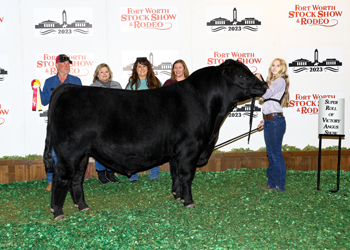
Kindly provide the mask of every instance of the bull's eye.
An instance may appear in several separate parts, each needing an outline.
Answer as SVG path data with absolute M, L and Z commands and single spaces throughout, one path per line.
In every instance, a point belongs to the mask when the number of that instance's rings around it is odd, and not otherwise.
M 240 79 L 241 78 L 244 76 L 240 75 Z

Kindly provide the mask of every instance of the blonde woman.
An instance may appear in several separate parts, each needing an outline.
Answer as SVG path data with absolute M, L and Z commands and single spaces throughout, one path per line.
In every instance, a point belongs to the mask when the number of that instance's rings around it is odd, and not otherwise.
M 264 135 L 269 163 L 267 171 L 268 182 L 263 188 L 271 191 L 275 190 L 280 191 L 285 191 L 286 172 L 286 168 L 282 152 L 282 144 L 283 138 L 286 128 L 286 123 L 285 118 L 283 115 L 283 107 L 288 107 L 289 103 L 289 77 L 287 71 L 287 63 L 281 58 L 274 59 L 269 68 L 267 81 L 269 88 L 262 97 L 264 101 L 262 107 L 263 116 L 264 120 L 258 125 L 258 129 L 264 129 Z M 262 79 L 261 74 L 255 74 L 261 81 Z
M 113 81 L 112 79 L 113 77 L 113 73 L 110 68 L 106 63 L 100 63 L 96 68 L 93 77 L 93 82 L 90 86 L 98 87 L 113 88 L 117 88 L 121 89 L 122 88 L 119 82 Z

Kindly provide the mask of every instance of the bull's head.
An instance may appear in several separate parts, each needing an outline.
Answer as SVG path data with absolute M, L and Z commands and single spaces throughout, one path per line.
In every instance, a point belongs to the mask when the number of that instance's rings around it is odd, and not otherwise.
M 255 97 L 261 97 L 266 91 L 268 87 L 267 82 L 261 81 L 251 72 L 247 66 L 240 62 L 229 59 L 222 64 L 223 68 L 223 76 L 226 81 L 234 86 L 236 91 L 238 92 L 234 97 L 237 102 L 246 100 L 252 98 L 250 117 L 250 128 L 249 132 L 248 143 L 249 143 L 252 121 L 254 108 L 255 106 Z
M 223 76 L 226 81 L 241 89 L 239 96 L 235 97 L 240 101 L 244 101 L 253 97 L 261 97 L 266 91 L 268 87 L 267 83 L 259 80 L 249 69 L 246 65 L 240 62 L 229 59 L 225 61 L 222 65 L 223 65 Z

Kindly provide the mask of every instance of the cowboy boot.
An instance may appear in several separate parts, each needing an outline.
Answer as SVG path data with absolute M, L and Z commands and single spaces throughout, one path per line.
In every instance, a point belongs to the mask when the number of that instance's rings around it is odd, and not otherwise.
M 116 179 L 114 172 L 112 171 L 105 171 L 107 172 L 106 174 L 106 178 L 111 182 L 117 183 L 121 183 L 117 177 Z
M 97 171 L 98 173 L 98 178 L 100 183 L 102 184 L 106 184 L 110 183 L 110 180 L 106 178 L 105 172 L 107 171 Z

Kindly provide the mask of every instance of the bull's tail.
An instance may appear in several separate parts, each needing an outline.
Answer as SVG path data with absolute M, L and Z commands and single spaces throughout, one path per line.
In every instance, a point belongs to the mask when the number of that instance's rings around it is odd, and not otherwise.
M 44 155 L 43 155 L 45 167 L 46 173 L 53 173 L 55 163 L 52 154 L 52 132 L 50 124 L 50 122 L 48 122 L 47 129 L 47 133 L 45 143 Z

